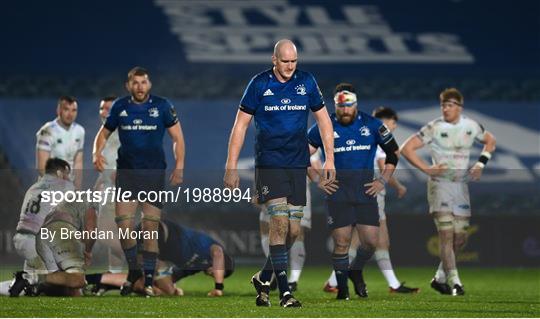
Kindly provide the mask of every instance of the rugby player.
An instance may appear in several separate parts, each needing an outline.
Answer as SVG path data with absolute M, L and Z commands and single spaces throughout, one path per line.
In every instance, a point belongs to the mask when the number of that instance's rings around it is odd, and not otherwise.
M 169 180 L 172 186 L 180 184 L 183 178 L 184 157 L 185 149 L 183 135 L 176 112 L 172 104 L 166 99 L 150 94 L 151 84 L 148 71 L 140 67 L 134 67 L 128 74 L 126 87 L 130 95 L 114 101 L 108 117 L 98 132 L 94 142 L 93 157 L 93 162 L 96 169 L 101 172 L 105 169 L 107 162 L 102 152 L 111 133 L 117 129 L 121 145 L 118 151 L 116 183 L 116 188 L 123 193 L 127 191 L 131 192 L 130 202 L 116 202 L 116 221 L 119 228 L 125 231 L 134 228 L 134 217 L 137 207 L 141 204 L 143 213 L 142 222 L 144 231 L 157 232 L 163 203 L 159 201 L 146 201 L 139 203 L 139 195 L 150 192 L 161 192 L 164 188 L 164 177 L 166 164 L 163 146 L 163 136 L 166 130 L 173 141 L 173 147 L 176 163 Z M 152 285 L 158 252 L 158 244 L 155 238 L 144 241 L 143 249 L 143 273 L 140 268 L 137 259 L 137 247 L 135 238 L 125 238 L 120 241 L 129 269 L 128 277 L 122 289 L 122 295 L 128 295 L 132 290 L 132 285 L 144 272 L 146 296 L 153 296 Z
M 107 249 L 108 265 L 109 272 L 114 273 L 121 273 L 124 262 L 124 258 L 122 248 L 116 231 L 118 227 L 114 221 L 115 213 L 115 204 L 112 200 L 104 204 L 100 203 L 98 218 L 98 229 L 105 231 L 113 231 L 114 236 L 103 240 L 97 241 L 103 243 Z M 104 169 L 99 175 L 94 187 L 95 190 L 104 191 L 107 187 L 112 189 L 115 185 L 116 169 L 116 162 L 120 145 L 118 131 L 113 131 L 107 141 L 102 153 L 106 162 Z M 110 111 L 112 104 L 117 98 L 116 96 L 106 96 L 99 102 L 99 115 L 101 123 L 104 123 Z
M 181 279 L 199 272 L 203 272 L 214 279 L 214 287 L 208 292 L 208 296 L 222 296 L 224 289 L 224 279 L 230 276 L 234 271 L 234 261 L 232 257 L 225 253 L 223 246 L 206 234 L 180 225 L 169 220 L 164 220 L 160 222 L 158 235 L 159 251 L 158 269 L 154 284 L 154 292 L 158 295 L 183 295 L 183 289 L 175 287 L 175 283 Z M 93 290 L 97 295 L 113 287 L 122 285 L 126 278 L 125 274 L 109 274 L 92 274 L 86 276 L 88 283 L 96 285 Z M 144 292 L 143 279 L 141 278 L 134 285 L 134 292 Z
M 255 117 L 256 135 L 255 155 L 256 159 L 256 186 L 259 203 L 266 205 L 270 216 L 269 231 L 269 257 L 261 271 L 253 276 L 252 281 L 257 292 L 256 306 L 270 306 L 269 295 L 269 284 L 273 272 L 276 276 L 280 294 L 280 305 L 284 307 L 300 307 L 301 303 L 291 294 L 287 279 L 288 251 L 300 231 L 300 222 L 306 202 L 306 169 L 309 164 L 309 152 L 306 133 L 308 114 L 311 109 L 321 130 L 322 139 L 327 155 L 324 165 L 323 182 L 332 182 L 335 177 L 333 158 L 333 144 L 331 123 L 321 93 L 313 76 L 306 72 L 297 70 L 297 49 L 292 41 L 284 39 L 276 43 L 272 57 L 273 68 L 258 74 L 252 78 L 242 97 L 230 138 L 224 183 L 227 188 L 237 188 L 239 184 L 237 165 L 240 151 L 251 119 Z
M 412 288 L 406 286 L 398 280 L 394 272 L 389 253 L 389 248 L 390 244 L 388 230 L 386 222 L 385 205 L 385 200 L 386 190 L 383 190 L 377 194 L 377 200 L 379 216 L 379 234 L 374 257 L 381 272 L 385 278 L 389 286 L 390 293 L 415 293 L 419 292 L 419 288 Z M 376 118 L 381 120 L 386 127 L 393 133 L 397 127 L 398 115 L 393 109 L 386 107 L 379 107 L 373 111 L 372 115 Z M 378 177 L 384 168 L 386 156 L 385 152 L 378 145 L 375 157 L 375 176 Z M 388 180 L 388 185 L 396 190 L 398 198 L 402 198 L 408 190 L 394 175 Z M 335 272 L 330 276 L 334 277 L 329 279 L 325 285 L 324 290 L 328 292 L 335 292 L 332 288 L 338 286 L 335 277 Z M 354 249 L 349 249 L 349 259 L 354 260 L 356 253 L 357 245 L 354 237 L 350 246 Z M 354 251 L 354 256 L 350 256 L 352 251 Z M 334 285 L 329 284 L 333 281 Z
M 85 284 L 85 267 L 91 264 L 92 250 L 95 240 L 90 236 L 84 236 L 77 240 L 75 233 L 89 232 L 96 230 L 96 208 L 86 202 L 71 202 L 63 201 L 55 207 L 51 213 L 46 217 L 40 231 L 55 235 L 45 237 L 41 235 L 36 237 L 36 250 L 47 270 L 47 273 L 37 273 L 37 283 L 32 284 L 24 278 L 24 272 L 18 272 L 9 294 L 14 297 L 19 295 L 25 289 L 28 295 L 35 296 L 42 294 L 76 296 L 80 295 L 80 290 Z M 68 237 L 62 238 L 62 232 L 66 233 Z
M 56 113 L 58 117 L 52 121 L 46 123 L 40 128 L 36 134 L 37 143 L 36 146 L 36 165 L 39 172 L 40 176 L 44 175 L 47 159 L 53 157 L 62 159 L 68 162 L 72 170 L 70 177 L 74 184 L 76 189 L 80 189 L 82 185 L 83 169 L 83 150 L 85 134 L 85 130 L 82 126 L 75 122 L 77 116 L 78 106 L 77 101 L 74 97 L 68 96 L 61 96 L 58 101 Z
M 367 297 L 366 286 L 362 276 L 362 271 L 366 262 L 371 258 L 377 245 L 379 228 L 379 214 L 375 196 L 382 191 L 392 175 L 398 162 L 398 146 L 390 130 L 378 119 L 357 109 L 357 99 L 354 87 L 346 82 L 336 85 L 334 98 L 336 113 L 331 116 L 334 132 L 334 152 L 339 188 L 334 185 L 321 185 L 327 196 L 326 200 L 328 211 L 327 225 L 332 231 L 332 236 L 334 243 L 332 258 L 333 267 L 336 274 L 338 290 L 337 299 L 349 300 L 348 277 L 353 281 L 356 294 L 362 297 Z M 311 154 L 323 145 L 317 123 L 308 131 L 308 136 Z M 375 155 L 378 145 L 382 148 L 386 155 L 385 165 L 379 177 L 373 180 Z M 351 242 L 353 230 L 357 232 L 360 242 L 355 259 L 349 268 L 349 257 L 348 252 Z
M 36 236 L 39 232 L 44 220 L 51 211 L 53 207 L 50 202 L 42 201 L 42 192 L 47 191 L 51 192 L 58 191 L 66 192 L 64 191 L 74 190 L 73 183 L 69 180 L 70 170 L 69 164 L 64 160 L 57 158 L 50 158 L 46 160 L 45 169 L 45 174 L 34 184 L 28 189 L 24 197 L 23 204 L 21 208 L 20 217 L 13 240 L 14 246 L 18 255 L 24 258 L 23 274 L 16 274 L 16 276 L 22 276 L 30 282 L 34 282 L 39 274 L 47 273 L 46 267 L 36 250 Z M 3 282 L 0 294 L 6 295 L 6 282 Z
M 442 91 L 439 96 L 442 116 L 431 121 L 421 128 L 419 132 L 409 137 L 401 148 L 401 153 L 411 164 L 429 176 L 427 184 L 427 197 L 429 205 L 429 211 L 433 219 L 439 235 L 439 249 L 441 261 L 430 286 L 441 294 L 463 295 L 465 292 L 457 270 L 456 255 L 466 244 L 471 208 L 467 180 L 477 181 L 481 176 L 484 168 L 494 152 L 496 143 L 494 135 L 484 129 L 482 125 L 462 114 L 464 99 L 461 93 L 455 88 L 449 88 Z M 484 145 L 481 155 L 472 167 L 469 167 L 470 152 L 475 141 Z M 432 160 L 432 165 L 427 164 L 416 152 L 427 144 L 430 151 Z

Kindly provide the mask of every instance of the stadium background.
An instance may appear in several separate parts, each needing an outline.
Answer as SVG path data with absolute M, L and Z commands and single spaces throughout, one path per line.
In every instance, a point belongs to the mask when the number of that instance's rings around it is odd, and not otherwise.
M 34 180 L 35 133 L 42 124 L 53 119 L 57 98 L 65 93 L 79 98 L 78 122 L 86 128 L 85 155 L 85 186 L 90 187 L 96 178 L 91 163 L 91 144 L 99 125 L 97 110 L 100 97 L 111 94 L 123 95 L 126 71 L 136 64 L 149 68 L 154 86 L 153 93 L 171 98 L 182 121 L 186 142 L 186 186 L 220 186 L 229 133 L 242 91 L 253 74 L 269 67 L 272 45 L 278 38 L 289 37 L 298 43 L 300 68 L 314 73 L 330 107 L 332 90 L 337 82 L 353 82 L 359 90 L 359 109 L 369 112 L 378 105 L 390 106 L 399 111 L 401 121 L 395 136 L 402 142 L 422 125 L 439 114 L 437 95 L 444 87 L 455 86 L 465 94 L 465 113 L 478 120 L 497 136 L 498 148 L 481 182 L 471 185 L 473 215 L 470 243 L 461 258 L 464 264 L 482 266 L 540 266 L 540 108 L 540 32 L 538 26 L 540 7 L 537 1 L 525 1 L 514 7 L 503 1 L 478 2 L 466 1 L 419 1 L 414 3 L 387 1 L 202 1 L 134 0 L 79 2 L 61 0 L 54 3 L 54 15 L 45 14 L 52 3 L 39 1 L 5 2 L 0 27 L 5 46 L 0 55 L 0 157 L 2 190 L 0 196 L 0 258 L 3 266 L 20 264 L 11 243 L 24 192 Z M 395 265 L 432 266 L 437 260 L 435 230 L 427 214 L 424 178 L 401 161 L 399 173 L 410 191 L 404 200 L 394 201 L 389 197 L 387 211 L 392 242 L 392 257 Z M 166 206 L 167 216 L 193 227 L 210 231 L 244 264 L 255 264 L 263 261 L 258 236 L 258 211 L 250 205 L 190 205 L 179 203 Z M 313 229 L 307 238 L 308 264 L 327 264 L 329 259 L 324 213 L 320 193 L 315 190 Z M 253 127 L 240 157 L 248 171 L 252 162 Z M 168 160 L 173 160 L 168 141 L 165 137 Z

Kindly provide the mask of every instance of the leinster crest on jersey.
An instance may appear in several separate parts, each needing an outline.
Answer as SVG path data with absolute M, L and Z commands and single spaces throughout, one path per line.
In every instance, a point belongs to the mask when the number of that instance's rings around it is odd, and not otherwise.
M 159 115 L 159 110 L 155 107 L 149 109 L 149 116 L 152 117 L 157 118 Z
M 305 84 L 301 84 L 295 87 L 297 95 L 302 95 L 302 96 L 307 94 L 306 89 L 304 85 Z
M 362 126 L 359 131 L 360 131 L 361 136 L 370 136 L 371 133 L 370 132 L 369 128 L 366 126 Z

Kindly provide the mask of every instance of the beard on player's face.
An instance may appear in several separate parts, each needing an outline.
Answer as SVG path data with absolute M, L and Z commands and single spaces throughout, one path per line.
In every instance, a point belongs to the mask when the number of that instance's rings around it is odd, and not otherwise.
M 130 92 L 134 101 L 139 103 L 143 102 L 148 98 L 149 94 L 149 89 L 139 88 L 133 88 L 133 86 Z
M 338 122 L 344 125 L 347 125 L 353 122 L 356 116 L 358 111 L 356 106 L 351 106 L 353 107 L 336 107 L 336 115 Z

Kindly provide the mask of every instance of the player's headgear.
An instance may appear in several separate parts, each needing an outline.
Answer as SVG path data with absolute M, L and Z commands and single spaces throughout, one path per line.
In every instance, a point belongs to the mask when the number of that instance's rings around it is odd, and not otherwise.
M 334 93 L 334 101 L 336 106 L 344 106 L 346 107 L 355 106 L 357 102 L 357 95 L 356 97 L 355 89 L 353 85 L 349 83 L 341 83 L 336 86 Z
M 443 103 L 448 101 L 453 100 L 460 106 L 463 106 L 464 100 L 463 96 L 460 92 L 460 91 L 455 88 L 447 88 L 441 92 L 439 96 L 440 102 Z
M 234 271 L 235 267 L 235 263 L 233 258 L 229 255 L 225 253 L 224 254 L 224 264 L 225 272 L 224 277 L 226 278 L 230 276 L 231 276 Z
M 358 103 L 357 102 L 356 94 L 352 92 L 345 90 L 339 92 L 335 94 L 334 99 L 335 105 L 338 106 L 342 106 L 349 107 L 354 106 Z
M 52 157 L 54 158 L 50 158 L 46 161 L 45 168 L 45 173 L 48 174 L 55 174 L 59 170 L 69 172 L 71 168 L 68 162 L 59 158 L 56 158 Z

